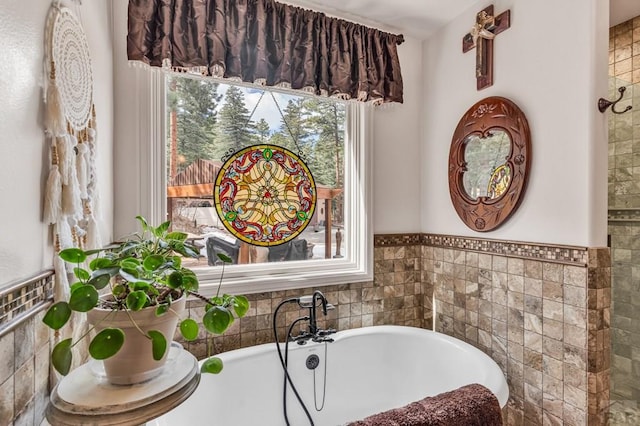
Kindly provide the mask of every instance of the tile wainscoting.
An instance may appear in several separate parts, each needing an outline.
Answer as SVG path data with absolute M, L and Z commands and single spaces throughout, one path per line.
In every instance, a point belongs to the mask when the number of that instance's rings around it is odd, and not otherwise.
M 610 284 L 610 258 L 608 249 L 567 247 L 425 235 L 422 246 L 425 299 L 431 293 L 434 299 L 436 330 L 452 335 L 476 346 L 491 356 L 502 368 L 506 375 L 510 389 L 506 423 L 510 425 L 597 425 L 606 423 L 609 400 L 610 314 L 611 289 Z
M 507 375 L 511 396 L 506 412 L 506 423 L 512 425 L 547 424 L 586 425 L 605 424 L 608 401 L 609 348 L 610 260 L 608 250 L 512 242 L 427 234 L 405 234 L 401 235 L 376 235 L 374 239 L 374 281 L 320 288 L 334 306 L 322 325 L 340 330 L 373 325 L 392 324 L 432 328 L 460 338 L 482 349 L 499 363 Z M 41 310 L 26 319 L 16 318 L 0 326 L 10 330 L 0 336 L 0 419 L 10 425 L 40 424 L 52 381 L 49 375 L 49 351 L 54 337 L 41 323 Z M 199 357 L 205 357 L 211 345 L 215 353 L 272 341 L 272 313 L 280 300 L 312 293 L 314 287 L 293 290 L 250 294 L 251 306 L 247 316 L 237 321 L 224 336 L 211 338 L 203 334 L 196 342 L 183 342 L 185 347 Z M 284 335 L 284 326 L 299 316 L 301 312 L 294 305 L 283 308 L 282 318 L 277 325 L 280 335 Z M 196 300 L 188 303 L 189 315 L 200 318 L 204 307 Z

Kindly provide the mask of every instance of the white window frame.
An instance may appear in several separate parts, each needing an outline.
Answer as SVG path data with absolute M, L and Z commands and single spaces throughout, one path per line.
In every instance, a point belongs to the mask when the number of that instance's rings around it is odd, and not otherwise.
M 345 230 L 344 240 L 351 242 L 345 246 L 344 258 L 300 261 L 295 261 L 225 266 L 221 292 L 233 294 L 245 294 L 369 281 L 373 280 L 372 159 L 372 148 L 369 143 L 372 139 L 371 106 L 360 102 L 347 102 L 346 107 L 345 160 L 345 191 L 344 206 Z M 166 219 L 166 152 L 165 148 L 166 132 L 166 73 L 137 68 L 137 80 L 139 117 L 146 120 L 138 125 L 139 139 L 139 169 L 138 194 L 148 194 L 139 198 L 139 211 L 154 223 L 160 223 Z M 220 279 L 222 267 L 201 267 L 192 269 L 198 274 L 200 282 L 200 293 L 209 297 L 215 295 Z M 299 95 L 299 93 L 260 86 L 261 89 L 280 91 Z M 224 84 L 245 84 L 221 80 L 217 81 Z

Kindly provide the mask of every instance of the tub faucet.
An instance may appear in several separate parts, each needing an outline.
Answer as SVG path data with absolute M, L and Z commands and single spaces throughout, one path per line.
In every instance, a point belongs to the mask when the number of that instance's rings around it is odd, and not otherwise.
M 317 290 L 310 296 L 301 296 L 298 301 L 300 307 L 309 309 L 309 313 L 308 317 L 309 321 L 309 331 L 306 333 L 302 333 L 296 340 L 302 345 L 306 340 L 310 339 L 316 342 L 331 342 L 334 340 L 326 336 L 337 332 L 333 329 L 322 330 L 317 327 L 317 314 L 316 310 L 318 306 L 318 302 L 319 300 L 323 315 L 326 316 L 328 311 L 335 308 L 332 304 L 328 303 L 323 293 Z

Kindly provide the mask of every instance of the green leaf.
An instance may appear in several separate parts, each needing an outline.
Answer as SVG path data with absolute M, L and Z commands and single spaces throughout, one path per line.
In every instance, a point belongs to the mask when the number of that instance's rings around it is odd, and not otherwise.
M 86 312 L 90 310 L 95 307 L 98 301 L 99 296 L 97 290 L 93 286 L 89 285 L 82 285 L 73 291 L 70 296 L 69 302 L 69 306 L 72 310 L 80 312 Z
M 199 283 L 196 275 L 191 271 L 184 270 L 186 271 L 183 275 L 182 280 L 182 286 L 185 290 L 190 291 L 197 291 L 199 287 Z
M 177 242 L 179 243 L 173 245 L 175 246 L 172 248 L 177 252 L 186 257 L 195 258 L 201 257 L 200 256 L 199 252 L 195 250 L 192 247 L 185 244 L 181 242 Z
M 247 312 L 250 306 L 248 299 L 245 296 L 239 295 L 232 298 L 232 304 L 235 312 L 238 317 L 243 317 Z
M 129 309 L 133 311 L 138 311 L 145 307 L 148 299 L 146 294 L 144 291 L 138 290 L 139 291 L 134 291 L 128 294 L 126 300 L 126 304 Z
M 75 275 L 79 280 L 83 281 L 87 281 L 90 277 L 90 276 L 89 272 L 82 268 L 78 267 L 77 267 L 73 269 Z
M 119 273 L 121 277 L 130 282 L 138 281 L 139 279 L 139 275 L 137 270 L 130 270 L 120 269 Z
M 160 238 L 164 236 L 169 228 L 170 224 L 170 221 L 166 221 L 158 226 L 157 228 L 153 229 L 152 229 L 155 236 Z
M 155 313 L 156 317 L 159 317 L 165 314 L 169 309 L 169 304 L 165 303 L 157 306 Z
M 157 255 L 151 255 L 146 257 L 143 262 L 143 266 L 145 270 L 150 271 L 155 271 L 166 262 L 166 260 L 164 256 L 159 255 L 155 254 Z
M 151 287 L 149 283 L 144 281 L 137 281 L 133 283 L 132 287 L 134 291 L 139 291 L 137 290 L 145 291 L 145 292 Z
M 105 268 L 97 269 L 92 273 L 92 277 L 96 277 L 96 276 L 108 274 L 111 277 L 116 276 L 120 271 L 120 267 L 116 265 L 117 266 L 113 266 Z
M 70 286 L 69 294 L 72 294 L 76 289 L 85 285 L 87 284 L 80 282 L 76 282 Z
M 201 372 L 204 373 L 217 374 L 221 372 L 223 368 L 223 363 L 221 359 L 217 357 L 212 357 L 203 362 L 201 368 Z
M 72 360 L 71 345 L 72 341 L 71 337 L 56 344 L 52 352 L 51 361 L 54 367 L 60 374 L 64 375 L 68 374 L 71 366 Z
M 179 256 L 173 256 L 172 259 L 174 268 L 179 269 L 181 268 L 182 262 L 182 258 Z
M 139 265 L 141 264 L 139 260 L 135 258 L 131 257 L 127 257 L 129 258 L 122 259 L 120 262 L 120 267 L 124 269 L 129 269 L 136 270 Z
M 105 258 L 104 258 L 99 257 L 92 260 L 89 265 L 91 270 L 96 271 L 96 270 L 108 268 L 114 266 L 114 264 L 112 260 Z
M 152 347 L 153 359 L 157 361 L 162 359 L 166 351 L 167 347 L 167 343 L 166 339 L 162 333 L 156 330 L 149 330 L 148 335 L 152 341 Z
M 125 286 L 121 284 L 118 284 L 114 286 L 112 290 L 112 294 L 117 297 L 121 296 L 126 293 L 126 288 Z
M 105 248 L 101 248 L 99 249 L 95 249 L 85 250 L 84 252 L 86 256 L 91 256 L 98 253 L 102 252 L 104 249 Z
M 107 285 L 109 284 L 110 279 L 110 275 L 108 274 L 100 274 L 102 275 L 93 276 L 86 284 L 91 285 L 98 290 L 102 289 L 103 288 Z
M 228 256 L 222 253 L 217 253 L 217 255 L 218 259 L 225 263 L 233 263 L 233 260 Z
M 219 306 L 214 306 L 205 313 L 203 320 L 203 324 L 208 331 L 215 334 L 222 334 L 230 326 L 233 321 L 233 317 L 231 313 L 226 308 Z
M 116 354 L 123 345 L 125 338 L 124 332 L 118 328 L 105 328 L 96 335 L 92 340 L 89 346 L 89 352 L 92 357 L 97 360 L 101 360 L 106 359 Z
M 169 287 L 174 288 L 172 289 L 180 288 L 183 284 L 183 274 L 179 271 L 174 271 L 169 275 L 167 283 Z
M 149 226 L 145 218 L 139 215 L 135 217 L 140 223 L 143 230 L 144 231 L 146 232 L 149 228 Z
M 180 330 L 183 337 L 188 341 L 192 341 L 196 339 L 198 335 L 198 331 L 199 331 L 197 322 L 193 319 L 189 318 L 184 320 L 180 323 Z
M 166 237 L 167 240 L 173 239 L 174 240 L 184 241 L 188 238 L 188 234 L 181 232 L 175 231 L 167 234 Z
M 85 261 L 87 256 L 86 256 L 85 252 L 80 249 L 76 248 L 70 248 L 60 251 L 59 257 L 67 262 L 77 264 L 81 263 Z
M 67 323 L 70 317 L 72 312 L 67 302 L 61 301 L 51 306 L 47 311 L 42 321 L 48 326 L 54 330 L 58 330 Z

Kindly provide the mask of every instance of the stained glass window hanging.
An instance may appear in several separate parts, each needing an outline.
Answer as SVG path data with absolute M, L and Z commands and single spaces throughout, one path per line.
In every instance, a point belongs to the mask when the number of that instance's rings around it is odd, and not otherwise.
M 261 246 L 274 246 L 288 242 L 297 236 L 305 229 L 312 219 L 317 199 L 316 186 L 310 170 L 301 158 L 285 148 L 274 145 L 264 144 L 247 147 L 230 156 L 224 163 L 217 176 L 214 188 L 214 199 L 217 212 L 225 228 L 240 240 L 250 244 Z

